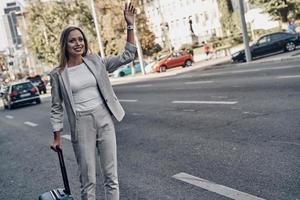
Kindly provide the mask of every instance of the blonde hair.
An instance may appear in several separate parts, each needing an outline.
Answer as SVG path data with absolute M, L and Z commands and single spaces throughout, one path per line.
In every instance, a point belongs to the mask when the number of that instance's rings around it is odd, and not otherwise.
M 69 54 L 67 50 L 68 37 L 71 31 L 76 30 L 80 31 L 83 37 L 84 42 L 85 46 L 85 49 L 82 55 L 83 56 L 85 56 L 87 54 L 88 50 L 88 43 L 85 35 L 82 30 L 78 27 L 74 26 L 67 26 L 62 32 L 60 38 L 60 46 L 59 63 L 59 67 L 61 72 L 63 71 L 66 66 L 67 62 L 69 59 Z

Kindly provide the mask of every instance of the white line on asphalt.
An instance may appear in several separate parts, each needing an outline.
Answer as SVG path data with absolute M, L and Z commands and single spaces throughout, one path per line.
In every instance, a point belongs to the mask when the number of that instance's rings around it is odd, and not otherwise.
M 218 194 L 235 200 L 264 200 L 263 198 L 257 197 L 253 195 L 236 190 L 228 187 L 211 182 L 207 180 L 190 175 L 186 173 L 180 173 L 175 175 L 172 177 L 176 179 L 196 186 Z
M 137 102 L 139 100 L 135 100 L 123 99 L 119 99 L 120 102 Z
M 300 75 L 293 75 L 289 76 L 279 76 L 276 78 L 281 79 L 295 78 L 300 78 Z
M 184 84 L 190 85 L 195 84 L 201 84 L 214 83 L 214 81 L 196 81 L 192 82 L 185 82 Z
M 14 117 L 10 115 L 6 115 L 5 117 L 9 119 L 14 119 Z
M 62 135 L 61 137 L 66 139 L 70 141 L 71 141 L 71 135 Z
M 207 76 L 219 75 L 230 74 L 244 73 L 251 72 L 257 72 L 262 71 L 277 70 L 286 69 L 295 68 L 299 68 L 299 65 L 295 65 L 291 66 L 275 67 L 266 68 L 254 69 L 248 69 L 232 71 L 217 72 L 207 73 L 201 74 L 200 77 Z
M 29 126 L 34 127 L 38 126 L 39 125 L 32 122 L 27 121 L 25 122 L 24 123 L 24 124 Z
M 172 103 L 177 104 L 220 104 L 231 105 L 239 103 L 236 101 L 172 101 Z
M 140 88 L 147 87 L 151 87 L 153 85 L 151 84 L 146 84 L 142 85 L 137 85 L 134 87 Z

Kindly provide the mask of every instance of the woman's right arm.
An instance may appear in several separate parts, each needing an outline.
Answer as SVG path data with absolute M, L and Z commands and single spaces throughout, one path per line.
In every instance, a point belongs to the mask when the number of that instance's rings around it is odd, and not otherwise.
M 56 150 L 56 145 L 61 146 L 60 138 L 60 134 L 63 129 L 63 109 L 62 102 L 63 102 L 61 93 L 59 85 L 58 75 L 54 73 L 50 73 L 51 92 L 52 100 L 50 116 L 50 120 L 52 127 L 52 131 L 54 135 L 54 140 L 52 146 L 51 144 L 51 149 Z

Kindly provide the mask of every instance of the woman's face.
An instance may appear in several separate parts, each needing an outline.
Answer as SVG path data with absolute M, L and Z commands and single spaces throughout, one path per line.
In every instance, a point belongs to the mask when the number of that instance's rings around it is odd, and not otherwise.
M 67 50 L 70 58 L 71 57 L 75 57 L 80 56 L 84 53 L 85 49 L 85 45 L 83 36 L 79 30 L 75 29 L 69 33 L 67 44 Z

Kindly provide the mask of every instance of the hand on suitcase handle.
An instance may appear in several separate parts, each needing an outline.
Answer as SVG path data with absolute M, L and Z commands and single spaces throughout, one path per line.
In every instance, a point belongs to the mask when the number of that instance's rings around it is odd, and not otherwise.
M 62 151 L 62 150 L 59 145 L 56 145 L 55 148 L 52 144 L 50 147 L 53 151 L 57 152 L 58 151 Z
M 56 151 L 60 149 L 61 151 L 61 145 L 60 136 L 60 132 L 55 132 L 54 135 L 54 139 L 53 143 L 50 147 L 53 151 L 58 152 Z

